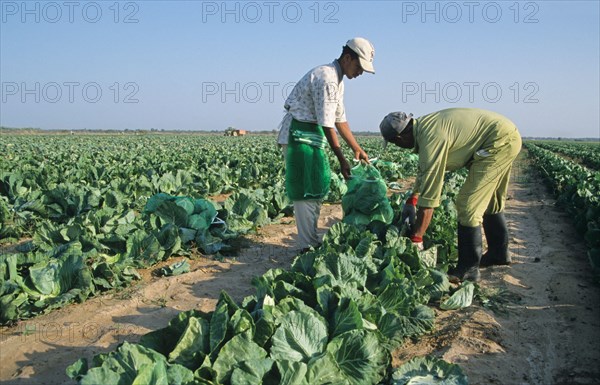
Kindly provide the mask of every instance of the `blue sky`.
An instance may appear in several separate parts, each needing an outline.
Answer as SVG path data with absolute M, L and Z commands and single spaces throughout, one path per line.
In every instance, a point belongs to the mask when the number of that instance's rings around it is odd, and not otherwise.
M 147 129 L 220 130 L 230 126 L 252 130 L 274 130 L 281 119 L 283 100 L 293 85 L 312 67 L 333 61 L 349 37 L 366 36 L 375 45 L 375 75 L 366 74 L 346 82 L 345 102 L 348 120 L 354 131 L 376 131 L 382 117 L 390 111 L 401 110 L 420 115 L 450 107 L 473 107 L 495 110 L 513 119 L 524 136 L 600 137 L 600 14 L 598 1 L 304 1 L 291 2 L 271 1 L 244 2 L 234 1 L 0 1 L 0 78 L 2 89 L 0 125 L 11 127 L 36 127 L 48 129 Z

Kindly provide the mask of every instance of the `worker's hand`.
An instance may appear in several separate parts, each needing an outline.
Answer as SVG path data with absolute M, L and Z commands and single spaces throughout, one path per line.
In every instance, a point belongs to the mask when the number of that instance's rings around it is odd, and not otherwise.
M 351 168 L 349 164 L 345 158 L 340 158 L 342 159 L 338 159 L 340 164 L 341 172 L 345 180 L 349 180 L 351 176 Z
M 413 195 L 405 202 L 402 212 L 401 222 L 407 224 L 409 232 L 412 231 L 416 221 L 416 212 L 417 196 Z
M 351 169 L 349 164 L 345 158 L 341 149 L 338 145 L 337 147 L 332 147 L 332 150 L 338 159 L 338 160 L 340 164 L 341 172 L 345 180 L 346 180 L 350 179 L 351 173 Z
M 424 249 L 424 247 L 422 237 L 412 236 L 410 238 L 414 246 L 415 245 L 419 251 L 423 251 Z
M 356 160 L 363 161 L 366 163 L 370 163 L 369 160 L 368 156 L 365 151 L 361 148 L 359 147 L 358 149 L 354 151 L 354 157 Z

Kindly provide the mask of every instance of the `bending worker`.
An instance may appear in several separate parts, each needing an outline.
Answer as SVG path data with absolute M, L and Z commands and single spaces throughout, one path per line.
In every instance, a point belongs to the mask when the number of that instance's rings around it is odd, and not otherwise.
M 394 112 L 387 115 L 380 124 L 380 129 L 386 144 L 390 142 L 402 148 L 413 148 L 419 157 L 418 171 L 413 194 L 406 202 L 402 217 L 408 217 L 412 234 L 410 239 L 422 249 L 422 238 L 430 223 L 435 207 L 439 206 L 445 172 L 467 167 L 470 173 L 456 198 L 458 221 L 458 265 L 448 272 L 451 281 L 456 282 L 463 280 L 478 281 L 480 277 L 479 267 L 494 265 L 507 265 L 512 262 L 508 252 L 508 232 L 505 219 L 503 214 L 512 164 L 521 149 L 521 137 L 514 123 L 500 114 L 479 109 L 451 108 L 415 118 L 402 112 Z M 482 257 L 481 223 L 484 229 L 488 245 L 488 252 Z
M 352 80 L 361 75 L 363 71 L 374 73 L 373 61 L 374 55 L 373 45 L 366 39 L 358 37 L 350 40 L 345 45 L 339 58 L 328 64 L 319 66 L 309 71 L 294 87 L 284 105 L 287 112 L 282 121 L 278 142 L 283 148 L 286 160 L 286 191 L 289 198 L 293 201 L 300 248 L 305 251 L 318 245 L 317 226 L 322 200 L 329 190 L 331 175 L 326 149 L 327 143 L 338 159 L 344 178 L 348 179 L 350 175 L 350 166 L 342 153 L 335 129 L 350 147 L 356 159 L 368 161 L 368 156 L 355 140 L 346 119 L 343 99 L 344 93 L 343 75 Z

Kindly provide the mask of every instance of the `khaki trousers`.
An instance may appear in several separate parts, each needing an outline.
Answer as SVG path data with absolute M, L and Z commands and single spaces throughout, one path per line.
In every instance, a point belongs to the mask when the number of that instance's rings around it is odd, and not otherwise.
M 504 210 L 512 164 L 520 151 L 522 142 L 517 129 L 512 133 L 508 135 L 504 144 L 489 151 L 483 150 L 477 151 L 472 162 L 469 167 L 469 174 L 457 196 L 456 203 L 458 223 L 464 226 L 473 227 L 481 225 L 484 214 L 496 214 Z

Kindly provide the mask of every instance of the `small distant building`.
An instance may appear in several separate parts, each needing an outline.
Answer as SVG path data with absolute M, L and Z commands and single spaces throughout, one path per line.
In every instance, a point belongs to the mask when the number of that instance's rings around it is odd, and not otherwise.
M 225 136 L 243 136 L 247 134 L 247 132 L 246 130 L 236 129 L 232 127 L 230 127 L 225 130 Z

